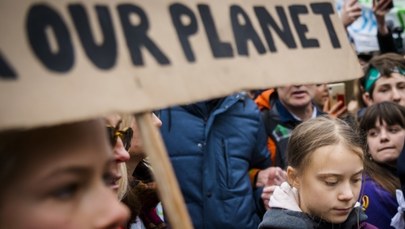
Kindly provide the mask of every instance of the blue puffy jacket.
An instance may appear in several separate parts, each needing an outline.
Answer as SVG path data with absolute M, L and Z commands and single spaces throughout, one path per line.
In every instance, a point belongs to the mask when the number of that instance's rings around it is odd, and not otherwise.
M 254 102 L 244 94 L 236 94 L 219 100 L 210 108 L 207 102 L 202 102 L 191 105 L 173 107 L 161 111 L 160 116 L 162 123 L 161 132 L 191 218 L 195 229 L 232 228 L 257 228 L 261 220 L 258 214 L 261 190 L 254 191 L 251 184 L 248 173 L 251 168 L 264 169 L 271 165 L 270 156 L 266 144 L 266 135 L 260 114 Z

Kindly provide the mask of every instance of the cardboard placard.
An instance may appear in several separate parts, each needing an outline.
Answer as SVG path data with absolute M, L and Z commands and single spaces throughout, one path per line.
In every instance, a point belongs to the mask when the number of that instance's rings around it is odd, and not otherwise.
M 343 27 L 334 8 L 334 0 L 235 0 L 207 1 L 183 0 L 172 1 L 146 0 L 114 1 L 106 0 L 58 1 L 54 0 L 28 1 L 1 0 L 0 8 L 0 130 L 41 126 L 95 117 L 111 112 L 139 112 L 226 95 L 239 90 L 272 87 L 289 84 L 343 81 L 360 77 L 361 71 L 354 52 L 349 44 Z

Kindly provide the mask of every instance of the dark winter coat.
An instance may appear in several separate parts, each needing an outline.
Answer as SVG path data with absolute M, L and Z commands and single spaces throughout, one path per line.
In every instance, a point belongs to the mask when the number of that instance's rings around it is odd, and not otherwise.
M 254 168 L 264 169 L 270 165 L 270 157 L 266 145 L 266 136 L 258 109 L 254 102 L 244 94 L 236 94 L 222 99 L 196 103 L 192 105 L 172 107 L 161 111 L 160 116 L 162 123 L 161 132 L 191 218 L 195 229 L 229 228 L 257 228 L 261 220 L 258 214 L 261 190 L 253 190 L 248 173 L 249 169 Z

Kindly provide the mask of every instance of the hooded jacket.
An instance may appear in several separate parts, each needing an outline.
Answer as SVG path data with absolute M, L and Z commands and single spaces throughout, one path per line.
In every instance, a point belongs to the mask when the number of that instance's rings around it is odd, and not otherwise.
M 160 118 L 163 124 L 160 129 L 192 221 L 195 229 L 229 228 L 257 228 L 260 221 L 259 208 L 261 189 L 254 193 L 248 174 L 250 168 L 264 169 L 271 165 L 270 158 L 266 145 L 266 136 L 259 112 L 254 102 L 244 94 L 236 94 L 222 99 L 196 103 L 191 105 L 168 108 L 160 112 Z
M 366 229 L 377 229 L 374 226 L 363 222 L 368 218 L 362 211 L 360 206 L 355 207 L 349 215 L 345 222 L 338 224 L 333 224 L 307 214 L 301 210 L 298 204 L 298 193 L 296 189 L 292 187 L 286 182 L 285 182 L 276 188 L 270 199 L 270 204 L 271 209 L 267 211 L 258 229 L 332 229 L 353 229 L 357 228 Z

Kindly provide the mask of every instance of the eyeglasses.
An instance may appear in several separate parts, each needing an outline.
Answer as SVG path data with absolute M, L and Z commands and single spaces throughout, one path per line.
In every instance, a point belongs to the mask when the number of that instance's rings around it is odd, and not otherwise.
M 131 140 L 133 135 L 133 131 L 132 128 L 128 127 L 122 130 L 119 130 L 119 123 L 116 127 L 108 126 L 107 127 L 106 126 L 110 141 L 110 142 L 113 147 L 116 145 L 117 140 L 118 136 L 122 141 L 125 149 L 128 151 L 131 145 Z

